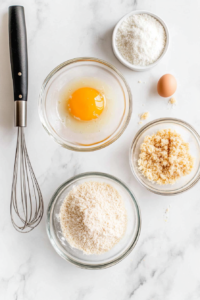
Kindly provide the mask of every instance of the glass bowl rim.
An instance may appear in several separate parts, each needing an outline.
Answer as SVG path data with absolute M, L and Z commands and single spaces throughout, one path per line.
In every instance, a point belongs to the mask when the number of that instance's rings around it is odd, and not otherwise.
M 89 152 L 99 150 L 104 148 L 108 146 L 117 140 L 123 133 L 127 127 L 131 118 L 132 112 L 132 94 L 129 86 L 123 75 L 111 64 L 101 59 L 96 58 L 92 57 L 77 57 L 79 58 L 74 58 L 66 61 L 60 64 L 51 71 L 44 80 L 42 86 L 40 90 L 38 105 L 39 117 L 43 127 L 51 138 L 60 145 L 64 148 L 75 151 L 80 152 Z M 83 61 L 93 61 L 106 66 L 115 72 L 120 78 L 123 82 L 126 88 L 128 96 L 126 100 L 129 106 L 128 111 L 126 118 L 123 118 L 120 124 L 124 123 L 122 127 L 119 132 L 115 134 L 116 130 L 112 135 L 115 135 L 109 140 L 104 142 L 99 145 L 97 143 L 93 145 L 94 146 L 89 148 L 86 146 L 81 146 L 71 145 L 66 142 L 60 141 L 57 137 L 53 135 L 49 129 L 45 119 L 43 109 L 44 111 L 44 94 L 47 86 L 49 82 L 53 77 L 55 75 L 62 69 L 71 64 L 80 62 Z
M 185 185 L 181 188 L 173 190 L 170 190 L 168 193 L 164 191 L 160 191 L 159 189 L 155 189 L 147 184 L 146 184 L 140 179 L 135 171 L 134 164 L 133 166 L 132 159 L 132 154 L 133 154 L 139 138 L 145 131 L 160 123 L 162 124 L 165 123 L 174 123 L 179 125 L 189 130 L 193 137 L 195 137 L 198 143 L 200 149 L 200 136 L 196 130 L 188 123 L 183 120 L 176 118 L 170 118 L 166 117 L 164 118 L 159 118 L 149 122 L 140 129 L 139 130 L 134 137 L 129 151 L 129 163 L 132 173 L 138 182 L 148 190 L 156 194 L 164 196 L 171 196 L 179 194 L 184 192 L 190 189 L 191 188 L 199 181 L 200 177 L 200 161 L 199 163 L 197 171 L 193 178 Z
M 121 261 L 127 256 L 129 255 L 134 248 L 138 241 L 141 231 L 142 220 L 141 215 L 141 211 L 135 196 L 131 190 L 130 190 L 126 184 L 116 177 L 106 173 L 100 172 L 85 172 L 72 177 L 59 186 L 57 189 L 54 193 L 50 200 L 47 208 L 46 219 L 46 228 L 47 234 L 52 246 L 59 256 L 63 258 L 65 260 L 77 266 L 78 267 L 85 269 L 104 269 L 115 265 Z M 128 193 L 133 201 L 136 209 L 138 221 L 138 225 L 136 234 L 133 242 L 125 253 L 118 258 L 111 262 L 108 262 L 104 264 L 90 265 L 85 264 L 77 262 L 74 260 L 70 258 L 65 254 L 57 247 L 51 232 L 50 219 L 51 212 L 55 202 L 66 187 L 72 184 L 80 179 L 83 179 L 90 176 L 101 177 L 105 177 L 114 181 L 118 184 L 122 186 Z

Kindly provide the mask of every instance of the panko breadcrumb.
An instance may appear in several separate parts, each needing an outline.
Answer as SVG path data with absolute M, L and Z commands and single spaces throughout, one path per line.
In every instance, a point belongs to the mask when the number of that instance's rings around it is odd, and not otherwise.
M 140 120 L 146 120 L 149 116 L 149 112 L 147 112 L 143 113 L 140 117 Z
M 172 104 L 173 105 L 174 103 L 175 105 L 177 101 L 176 100 L 173 96 L 172 99 L 171 97 L 169 101 L 171 105 Z
M 183 176 L 188 175 L 191 171 L 193 167 L 194 163 L 194 158 L 190 155 L 189 150 L 189 144 L 184 142 L 180 134 L 178 134 L 175 130 L 167 129 L 160 130 L 151 136 L 146 136 L 140 148 L 140 153 L 138 163 L 139 169 L 146 178 L 151 181 L 157 183 L 161 185 L 168 184 L 173 184 L 179 179 Z

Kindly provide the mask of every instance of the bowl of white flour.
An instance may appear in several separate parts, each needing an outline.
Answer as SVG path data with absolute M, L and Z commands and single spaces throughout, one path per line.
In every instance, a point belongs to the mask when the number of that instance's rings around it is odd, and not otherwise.
M 114 29 L 112 39 L 112 43 L 113 51 L 118 60 L 123 64 L 129 68 L 135 71 L 145 71 L 153 67 L 160 62 L 166 53 L 168 49 L 169 45 L 169 31 L 165 22 L 161 18 L 154 14 L 147 11 L 137 10 L 130 13 L 124 16 L 117 24 Z

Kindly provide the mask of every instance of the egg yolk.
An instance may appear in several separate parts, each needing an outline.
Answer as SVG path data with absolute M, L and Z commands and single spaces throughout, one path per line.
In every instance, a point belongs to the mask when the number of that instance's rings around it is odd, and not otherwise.
M 78 119 L 85 121 L 89 121 L 97 118 L 100 116 L 104 109 L 104 97 L 100 92 L 93 88 L 87 87 L 83 87 L 78 89 L 70 96 L 70 97 L 67 104 L 68 105 L 68 109 L 73 116 Z

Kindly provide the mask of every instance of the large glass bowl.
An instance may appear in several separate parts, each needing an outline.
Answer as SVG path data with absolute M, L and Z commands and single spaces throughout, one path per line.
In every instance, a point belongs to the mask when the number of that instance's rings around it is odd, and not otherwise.
M 200 177 L 200 137 L 193 127 L 187 123 L 185 121 L 173 118 L 161 118 L 148 123 L 140 129 L 134 138 L 130 150 L 130 154 L 129 159 L 132 172 L 136 179 L 145 187 L 152 192 L 157 194 L 169 196 L 178 194 L 188 190 L 195 185 L 198 181 Z M 145 177 L 143 175 L 138 168 L 138 162 L 140 151 L 140 147 L 144 140 L 147 135 L 151 135 L 155 133 L 161 129 L 169 129 L 169 128 L 177 131 L 182 137 L 185 142 L 189 143 L 190 153 L 195 159 L 194 164 L 193 170 L 190 174 L 179 179 L 175 184 L 171 185 L 159 185 L 150 181 Z
M 103 269 L 114 265 L 122 260 L 132 251 L 135 246 L 140 234 L 141 224 L 141 220 L 140 211 L 135 197 L 126 185 L 118 179 L 110 175 L 103 173 L 98 173 L 84 173 L 72 178 L 59 187 L 50 201 L 47 212 L 47 230 L 48 236 L 52 245 L 58 254 L 64 259 L 74 264 L 79 267 L 89 269 Z M 66 196 L 74 186 L 75 186 L 87 181 L 95 181 L 108 183 L 118 190 L 122 197 L 124 202 L 127 213 L 127 228 L 125 234 L 118 244 L 117 244 L 109 251 L 100 255 L 87 255 L 78 249 L 72 248 L 63 236 L 60 223 L 60 208 Z
M 71 150 L 80 151 L 94 151 L 105 147 L 112 143 L 119 138 L 127 126 L 131 117 L 132 107 L 132 98 L 130 90 L 123 76 L 110 64 L 102 60 L 94 58 L 78 58 L 69 60 L 56 67 L 47 77 L 43 83 L 39 99 L 39 114 L 42 124 L 50 136 L 58 143 L 62 146 Z M 81 80 L 83 78 L 91 78 L 105 83 L 113 93 L 113 102 L 115 106 L 113 110 L 112 119 L 110 115 L 108 125 L 106 122 L 106 126 L 100 126 L 100 128 L 97 132 L 89 133 L 76 132 L 68 126 L 63 123 L 59 117 L 57 110 L 57 105 L 63 90 L 73 82 Z

